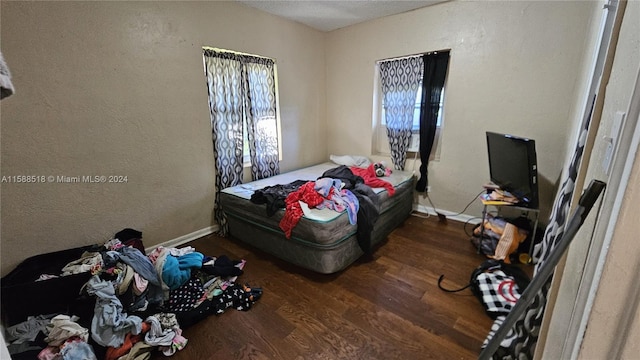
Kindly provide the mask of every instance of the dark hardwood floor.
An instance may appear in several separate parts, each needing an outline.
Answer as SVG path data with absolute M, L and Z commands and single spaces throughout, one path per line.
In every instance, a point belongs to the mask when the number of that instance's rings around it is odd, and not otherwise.
M 389 236 L 387 242 L 376 250 L 372 259 L 358 261 L 338 274 L 321 275 L 291 265 L 261 251 L 230 239 L 211 235 L 187 244 L 206 255 L 226 255 L 233 259 L 245 259 L 248 263 L 238 281 L 263 288 L 263 296 L 249 311 L 228 310 L 221 315 L 213 315 L 186 329 L 183 334 L 188 340 L 187 346 L 171 357 L 176 360 L 192 359 L 475 359 L 492 323 L 479 302 L 468 290 L 457 293 L 445 293 L 437 287 L 438 276 L 444 274 L 446 287 L 455 288 L 466 285 L 473 269 L 485 259 L 472 245 L 462 223 L 453 221 L 439 222 L 437 217 L 412 216 Z M 154 352 L 153 359 L 165 359 L 162 354 Z

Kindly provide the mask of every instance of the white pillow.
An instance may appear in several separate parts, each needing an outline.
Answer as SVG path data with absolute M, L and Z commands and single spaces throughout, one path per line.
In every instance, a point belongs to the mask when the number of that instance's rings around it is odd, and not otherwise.
M 339 165 L 354 166 L 363 168 L 367 168 L 371 163 L 370 159 L 366 157 L 362 156 L 350 155 L 330 155 L 330 160 L 335 163 Z

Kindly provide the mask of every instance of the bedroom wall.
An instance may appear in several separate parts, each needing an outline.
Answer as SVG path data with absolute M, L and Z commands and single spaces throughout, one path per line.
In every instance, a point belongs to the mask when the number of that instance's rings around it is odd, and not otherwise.
M 541 221 L 547 220 L 566 152 L 566 144 L 573 121 L 571 117 L 576 96 L 592 10 L 596 2 L 563 2 L 529 1 L 507 2 L 452 1 L 330 32 L 327 43 L 327 94 L 328 148 L 330 153 L 372 154 L 371 137 L 373 80 L 375 60 L 442 49 L 452 49 L 446 91 L 443 136 L 440 160 L 429 165 L 430 196 L 437 208 L 458 213 L 482 190 L 482 186 L 489 178 L 485 131 L 497 131 L 536 139 L 541 199 Z M 481 212 L 479 202 L 474 202 L 465 213 L 477 217 Z M 418 171 L 419 165 L 408 159 L 405 169 Z M 421 197 L 420 204 L 431 208 L 427 200 Z
M 126 226 L 141 230 L 147 247 L 210 228 L 214 223 L 212 216 L 214 171 L 208 107 L 201 47 L 205 45 L 273 57 L 278 65 L 284 159 L 281 165 L 283 171 L 326 160 L 325 127 L 325 92 L 324 34 L 301 25 L 231 2 L 3 2 L 1 6 L 2 52 L 12 72 L 16 94 L 2 101 L 1 176 L 35 175 L 42 176 L 127 176 L 127 183 L 60 183 L 56 181 L 30 184 L 1 183 L 1 271 L 3 275 L 28 256 L 81 245 L 104 242 Z
M 557 297 L 551 304 L 553 311 L 545 315 L 545 321 L 549 322 L 548 335 L 543 333 L 539 338 L 547 340 L 542 358 L 565 357 L 569 356 L 575 339 L 582 337 L 577 327 L 588 308 L 586 299 L 594 278 L 598 277 L 597 268 L 598 259 L 610 249 L 606 239 L 611 235 L 608 227 L 610 221 L 615 221 L 617 201 L 616 194 L 620 185 L 623 167 L 634 131 L 636 122 L 629 110 L 629 105 L 634 96 L 640 61 L 640 2 L 621 2 L 619 12 L 625 14 L 622 19 L 618 38 L 614 37 L 615 51 L 610 52 L 611 60 L 611 74 L 606 80 L 606 91 L 602 95 L 601 118 L 596 115 L 592 121 L 593 141 L 591 152 L 586 151 L 585 156 L 590 153 L 590 159 L 584 163 L 584 187 L 594 178 L 607 182 L 607 190 L 602 197 L 602 201 L 598 203 L 595 214 L 589 216 L 576 235 L 566 256 L 566 264 L 560 263 L 557 269 L 562 269 L 562 276 L 556 277 L 550 293 L 551 298 Z M 622 134 L 618 142 L 618 152 L 608 174 L 603 167 L 607 151 L 607 138 L 612 130 L 616 112 L 627 112 L 627 119 L 621 130 Z M 613 282 L 620 292 L 629 291 L 622 275 L 617 281 Z M 600 30 L 600 21 L 604 12 L 601 8 L 594 16 L 594 26 Z M 614 258 L 608 260 L 616 263 L 628 261 Z M 600 334 L 613 334 L 620 335 L 617 331 L 607 331 Z M 613 240 L 624 243 L 628 241 L 622 238 Z M 629 183 L 627 192 L 635 185 Z M 621 307 L 611 307 L 618 311 Z M 583 186 L 580 180 L 577 186 Z
M 637 354 L 638 343 L 629 339 L 638 339 L 637 331 L 640 326 L 640 317 L 638 311 L 638 287 L 635 281 L 640 264 L 640 258 L 635 235 L 639 227 L 634 210 L 638 197 L 640 155 L 635 148 L 640 135 L 638 131 L 638 112 L 640 101 L 640 3 L 635 1 L 619 3 L 623 14 L 616 46 L 612 57 L 611 72 L 603 99 L 602 114 L 585 176 L 587 182 L 593 179 L 601 179 L 607 183 L 607 188 L 597 212 L 589 217 L 576 235 L 568 252 L 561 280 L 554 284 L 552 291 L 557 287 L 557 299 L 549 320 L 549 329 L 542 358 L 565 357 L 570 355 L 576 339 L 582 339 L 582 353 L 594 358 L 630 358 L 633 351 Z M 607 140 L 614 126 L 614 120 L 618 112 L 626 113 L 611 170 L 608 174 L 603 167 L 606 158 Z M 589 315 L 584 336 L 574 328 Z M 598 285 L 592 309 L 587 300 L 594 284 Z M 628 184 L 620 181 L 625 179 L 625 166 L 628 161 L 630 176 Z M 618 198 L 618 192 L 625 195 Z

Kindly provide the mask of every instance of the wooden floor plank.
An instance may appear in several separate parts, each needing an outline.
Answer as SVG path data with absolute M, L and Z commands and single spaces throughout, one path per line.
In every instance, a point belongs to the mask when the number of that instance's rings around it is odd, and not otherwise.
M 189 341 L 185 348 L 173 355 L 173 359 L 441 359 L 475 359 L 493 321 L 485 314 L 480 302 L 467 290 L 457 293 L 446 293 L 437 288 L 438 277 L 444 274 L 447 287 L 455 288 L 467 284 L 471 273 L 484 259 L 471 244 L 464 224 L 455 221 L 439 222 L 437 218 L 412 216 L 390 234 L 386 242 L 368 260 L 360 259 L 338 274 L 324 275 L 296 267 L 233 239 L 211 235 L 188 243 L 198 251 L 211 256 L 226 255 L 233 259 L 244 259 L 248 262 L 238 281 L 263 288 L 263 296 L 247 312 L 230 309 L 219 315 L 213 315 L 186 329 L 183 334 Z M 154 353 L 152 359 L 164 359 L 162 354 Z

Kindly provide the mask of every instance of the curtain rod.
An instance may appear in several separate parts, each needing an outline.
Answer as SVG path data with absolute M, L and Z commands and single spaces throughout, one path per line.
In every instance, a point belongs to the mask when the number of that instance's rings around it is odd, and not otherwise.
M 217 48 L 206 46 L 202 46 L 203 51 L 204 50 L 210 50 L 214 51 L 221 52 L 233 53 L 239 55 L 251 56 L 253 57 L 262 58 L 275 61 L 275 59 L 269 57 L 258 55 L 246 53 L 230 50 Z
M 441 50 L 433 51 L 417 53 L 416 54 L 408 55 L 398 57 L 384 58 L 386 59 L 377 60 L 376 63 L 381 62 L 394 60 L 398 60 L 407 58 L 411 58 L 421 56 L 426 54 L 427 55 L 436 54 L 440 52 L 450 52 L 450 49 L 443 49 Z

